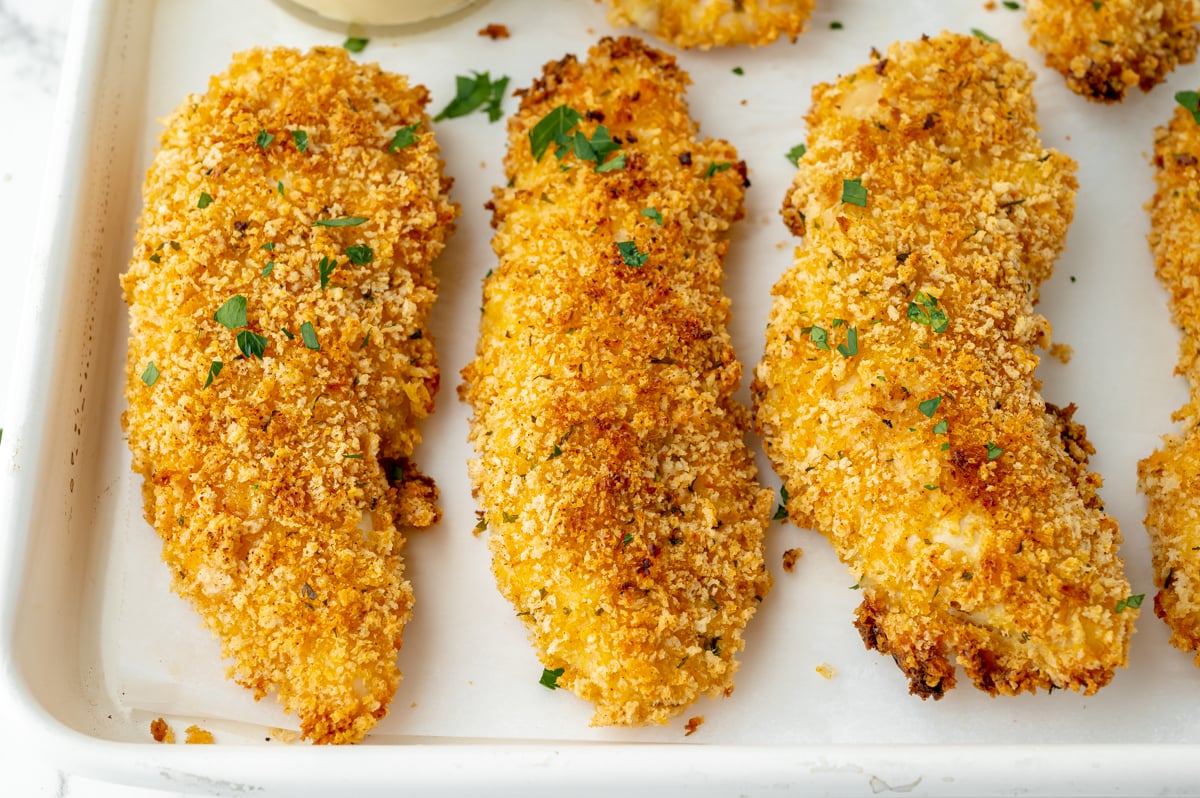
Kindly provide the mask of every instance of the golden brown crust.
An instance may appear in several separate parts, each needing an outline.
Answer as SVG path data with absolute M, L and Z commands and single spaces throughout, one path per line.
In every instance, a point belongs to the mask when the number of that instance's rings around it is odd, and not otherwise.
M 1159 590 L 1154 603 L 1155 611 L 1172 629 L 1171 643 L 1184 651 L 1196 653 L 1196 664 L 1200 667 L 1200 437 L 1197 433 L 1200 409 L 1200 298 L 1195 289 L 1200 267 L 1200 221 L 1195 210 L 1200 198 L 1200 127 L 1190 111 L 1180 105 L 1169 124 L 1156 130 L 1154 149 L 1157 191 L 1148 206 L 1151 218 L 1150 245 L 1154 255 L 1157 275 L 1169 292 L 1172 315 L 1182 332 L 1178 373 L 1185 375 L 1190 382 L 1191 400 L 1174 415 L 1181 431 L 1164 437 L 1163 446 L 1139 464 L 1139 487 L 1148 499 L 1146 523 L 1150 537 L 1155 583 Z
M 744 168 L 729 143 L 698 139 L 683 98 L 687 78 L 671 58 L 633 39 L 602 39 L 583 64 L 571 56 L 547 65 L 509 123 L 508 187 L 496 190 L 493 205 L 498 266 L 486 280 L 477 359 L 465 368 L 462 396 L 474 406 L 470 437 L 479 456 L 468 465 L 489 531 L 497 584 L 521 616 L 547 669 L 564 669 L 558 684 L 595 703 L 594 724 L 663 723 L 700 696 L 730 692 L 744 626 L 771 585 L 762 550 L 772 495 L 758 485 L 752 455 L 743 442 L 750 414 L 731 398 L 742 374 L 727 333 L 728 303 L 721 290 L 726 233 L 742 212 Z M 528 133 L 549 112 L 564 104 L 585 115 L 578 128 L 589 138 L 602 123 L 621 144 L 626 167 L 602 173 L 572 153 L 558 161 L 553 147 L 535 163 Z M 648 259 L 640 268 L 627 264 L 615 244 L 631 240 Z M 657 209 L 662 225 L 642 212 Z
M 751 45 L 756 46 L 770 44 L 783 35 L 793 41 L 806 29 L 815 0 L 680 0 L 608 0 L 612 6 L 608 17 L 614 25 L 635 25 L 678 47 L 708 49 L 715 46 Z
M 1072 90 L 1088 99 L 1108 103 L 1122 101 L 1128 89 L 1136 86 L 1147 92 L 1161 82 L 1178 65 L 1194 61 L 1200 34 L 1196 27 L 1200 19 L 1200 8 L 1195 0 L 1106 0 L 1099 2 L 1084 0 L 1028 0 L 1026 26 L 1031 35 L 1031 44 L 1045 55 L 1048 66 L 1063 74 Z
M 755 380 L 756 420 L 770 457 L 786 482 L 790 518 L 825 534 L 859 581 L 864 596 L 855 621 L 867 646 L 894 656 L 917 695 L 938 697 L 955 683 L 955 661 L 979 688 L 998 695 L 1059 686 L 1093 693 L 1125 662 L 1134 611 L 1113 612 L 1129 590 L 1118 555 L 1118 525 L 1101 511 L 1096 493 L 1101 480 L 1085 468 L 1089 448 L 1081 426 L 1039 397 L 1034 346 L 1046 344 L 1050 326 L 1032 310 L 1038 286 L 1049 274 L 1073 212 L 1074 163 L 1038 141 L 1030 71 L 999 48 L 969 36 L 947 35 L 895 45 L 879 60 L 832 84 L 814 88 L 807 150 L 783 210 L 791 228 L 808 230 L 794 267 L 776 285 L 765 354 Z M 866 190 L 865 208 L 843 200 L 856 179 Z
M 402 572 L 400 525 L 426 525 L 436 518 L 433 487 L 406 463 L 420 437 L 414 424 L 431 411 L 439 373 L 425 322 L 437 288 L 429 263 L 442 248 L 456 213 L 423 108 L 428 94 L 373 66 L 358 66 L 339 49 L 253 50 L 236 55 L 228 72 L 213 78 L 207 94 L 188 97 L 170 117 L 144 188 L 145 206 L 124 288 L 130 312 L 125 424 L 136 471 L 144 476 L 145 515 L 163 539 L 163 557 L 174 574 L 174 589 L 194 605 L 234 662 L 231 675 L 259 697 L 275 689 L 286 708 L 298 714 L 304 736 L 318 742 L 356 742 L 383 716 L 400 677 L 394 660 L 412 599 Z M 236 334 L 214 320 L 215 311 L 235 295 L 245 297 L 247 329 L 268 340 L 261 358 L 240 356 Z M 416 144 L 388 153 L 396 129 L 421 122 Z M 343 227 L 314 227 L 315 220 L 365 216 L 365 223 Z M 361 244 L 372 249 L 371 262 L 354 264 L 345 251 Z M 311 324 L 320 350 L 306 346 L 301 324 Z M 321 258 L 337 261 L 322 289 Z M 214 360 L 224 364 L 209 386 L 204 386 Z M 159 372 L 150 385 L 142 376 L 151 361 Z M 308 134 L 304 152 L 291 132 Z

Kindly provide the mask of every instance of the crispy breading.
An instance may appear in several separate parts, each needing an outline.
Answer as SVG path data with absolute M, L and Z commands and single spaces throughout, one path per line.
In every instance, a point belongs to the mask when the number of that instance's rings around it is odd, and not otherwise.
M 318 48 L 305 55 L 289 49 L 252 50 L 235 55 L 228 71 L 211 79 L 207 94 L 188 96 L 169 118 L 144 188 L 144 209 L 124 287 L 130 313 L 125 425 L 136 471 L 144 476 L 145 515 L 159 533 L 175 590 L 194 606 L 232 660 L 231 676 L 261 697 L 271 690 L 299 719 L 304 736 L 319 742 L 356 742 L 383 716 L 400 678 L 395 659 L 413 598 L 402 571 L 400 526 L 427 526 L 437 518 L 436 489 L 407 462 L 421 436 L 414 425 L 431 411 L 439 373 L 426 321 L 437 288 L 429 263 L 442 249 L 456 213 L 424 110 L 428 92 L 374 66 L 359 66 L 340 48 Z M 419 123 L 414 144 L 389 152 L 396 130 Z M 244 319 L 214 313 L 235 296 L 244 298 Z M 260 357 L 251 334 L 266 339 Z
M 806 28 L 814 6 L 814 0 L 689 0 L 610 0 L 609 20 L 615 25 L 634 25 L 678 47 L 708 49 L 715 46 L 749 45 L 754 46 L 770 44 L 783 35 L 794 41 Z
M 1108 103 L 1121 101 L 1129 88 L 1136 86 L 1147 92 L 1162 81 L 1177 65 L 1191 63 L 1195 58 L 1200 32 L 1196 27 L 1200 19 L 1200 4 L 1195 0 L 1105 0 L 1099 3 L 1080 0 L 1028 0 L 1026 26 L 1031 35 L 1031 44 L 1045 55 L 1048 66 L 1062 73 L 1071 89 L 1090 100 Z
M 1200 271 L 1200 222 L 1194 209 L 1200 198 L 1200 124 L 1190 111 L 1180 105 L 1168 125 L 1157 129 L 1154 143 L 1157 191 L 1148 206 L 1151 218 L 1150 242 L 1159 278 L 1168 291 L 1173 318 L 1182 331 L 1178 370 L 1190 383 L 1190 401 L 1174 415 L 1181 431 L 1165 436 L 1162 447 L 1139 464 L 1139 487 L 1148 499 L 1146 524 L 1150 537 L 1155 584 L 1159 589 L 1154 602 L 1155 611 L 1171 627 L 1173 646 L 1196 654 L 1196 664 L 1200 667 L 1200 434 L 1196 433 L 1200 416 L 1200 298 L 1195 291 L 1196 276 Z
M 1074 162 L 1040 144 L 1029 70 L 999 47 L 968 36 L 945 34 L 891 47 L 885 55 L 831 85 L 817 85 L 807 121 L 810 140 L 782 213 L 794 232 L 807 235 L 793 266 L 775 286 L 765 353 L 754 383 L 757 427 L 790 495 L 787 508 L 792 521 L 825 534 L 850 570 L 863 596 L 856 623 L 867 646 L 893 656 L 921 697 L 939 697 L 955 684 L 955 660 L 979 688 L 995 695 L 1055 687 L 1094 692 L 1125 664 L 1135 611 L 1113 612 L 1130 590 L 1118 555 L 1119 527 L 1101 508 L 1098 477 L 1085 468 L 1091 448 L 1071 413 L 1047 405 L 1038 392 L 1034 347 L 1048 342 L 1049 324 L 1032 310 L 1039 284 L 1049 275 L 1073 214 Z
M 750 414 L 731 397 L 742 375 L 727 332 L 728 302 L 722 292 L 722 265 L 730 225 L 742 215 L 746 168 L 726 141 L 700 139 L 683 99 L 687 77 L 674 60 L 633 38 L 602 39 L 581 64 L 573 55 L 547 65 L 509 122 L 508 186 L 494 191 L 496 269 L 486 278 L 477 358 L 463 370 L 462 396 L 473 406 L 470 437 L 478 455 L 468 466 L 487 526 L 498 588 L 514 605 L 547 669 L 564 671 L 556 683 L 595 703 L 594 725 L 664 723 L 700 696 L 730 693 L 744 628 L 771 585 L 762 547 L 773 495 L 759 485 L 753 456 L 743 442 Z M 624 166 L 599 172 L 574 143 L 556 158 L 556 144 L 535 161 L 529 135 L 537 123 L 563 104 L 582 115 L 573 136 L 602 141 L 602 126 L 622 148 L 604 162 L 625 158 Z

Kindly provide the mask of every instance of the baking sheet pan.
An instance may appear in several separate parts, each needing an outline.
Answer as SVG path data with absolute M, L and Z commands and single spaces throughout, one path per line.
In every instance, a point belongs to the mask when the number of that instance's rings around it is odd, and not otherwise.
M 769 531 L 769 560 L 777 584 L 750 626 L 734 696 L 722 701 L 702 700 L 668 727 L 593 730 L 587 703 L 537 684 L 541 669 L 512 610 L 494 588 L 465 473 L 467 409 L 456 400 L 457 372 L 473 355 L 482 277 L 494 263 L 486 201 L 502 176 L 505 128 L 479 114 L 434 125 L 464 215 L 437 267 L 442 292 L 432 321 L 443 369 L 443 389 L 415 459 L 440 485 L 445 516 L 436 528 L 411 535 L 405 562 L 418 599 L 399 659 L 404 678 L 389 715 L 365 745 L 335 753 L 278 741 L 292 719 L 224 679 L 218 648 L 188 607 L 170 593 L 119 425 L 126 325 L 116 277 L 125 267 L 140 206 L 140 187 L 165 115 L 189 92 L 200 91 L 236 50 L 258 45 L 339 45 L 345 33 L 309 25 L 268 0 L 93 0 L 82 4 L 69 47 L 51 171 L 10 399 L 12 457 L 0 476 L 0 521 L 4 526 L 4 675 L 45 747 L 62 766 L 135 784 L 312 789 L 351 784 L 364 792 L 404 784 L 467 792 L 487 767 L 494 785 L 524 792 L 649 787 L 690 791 L 737 787 L 751 794 L 781 787 L 870 793 L 906 787 L 916 794 L 979 794 L 1021 788 L 1037 793 L 1200 790 L 1200 673 L 1148 610 L 1139 619 L 1129 666 L 1095 697 L 1059 693 L 992 699 L 964 684 L 940 702 L 920 702 L 890 660 L 865 650 L 851 623 L 855 582 L 818 535 L 776 522 Z M 678 55 L 694 81 L 689 100 L 703 133 L 733 141 L 751 169 L 745 219 L 736 226 L 726 268 L 734 342 L 748 376 L 760 354 L 771 285 L 790 262 L 794 243 L 776 213 L 793 171 L 784 154 L 803 139 L 810 87 L 863 64 L 871 48 L 945 29 L 984 31 L 1035 67 L 1044 140 L 1079 160 L 1081 191 L 1067 249 L 1038 307 L 1074 354 L 1067 365 L 1046 357 L 1040 371 L 1049 401 L 1075 403 L 1098 451 L 1091 465 L 1106 478 L 1105 505 L 1123 526 L 1128 572 L 1136 592 L 1153 593 L 1135 463 L 1154 448 L 1187 390 L 1173 375 L 1177 341 L 1145 242 L 1152 128 L 1170 116 L 1174 91 L 1200 84 L 1200 68 L 1184 68 L 1157 90 L 1114 107 L 1094 106 L 1071 94 L 1026 43 L 1021 12 L 977 2 L 827 0 L 797 43 Z M 613 33 L 600 4 L 585 1 L 490 0 L 440 26 L 373 38 L 357 59 L 375 61 L 431 88 L 434 111 L 452 98 L 455 75 L 486 70 L 526 87 L 543 64 Z M 148 721 L 162 714 L 178 729 L 198 722 L 225 743 L 207 751 L 150 743 Z M 476 35 L 489 22 L 508 25 L 512 38 L 494 41 Z M 794 572 L 782 570 L 783 551 L 804 549 Z M 763 483 L 779 487 L 757 441 Z M 684 721 L 703 716 L 698 732 L 685 738 Z

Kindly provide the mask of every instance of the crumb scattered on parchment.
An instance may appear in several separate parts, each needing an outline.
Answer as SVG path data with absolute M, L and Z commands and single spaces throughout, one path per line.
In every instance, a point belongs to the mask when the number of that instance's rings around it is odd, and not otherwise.
M 835 668 L 827 662 L 823 662 L 814 669 L 826 680 L 831 680 L 835 677 L 837 672 Z
M 695 733 L 704 722 L 704 716 L 694 716 L 687 721 L 684 727 L 685 731 L 685 736 L 690 736 Z
M 492 40 L 505 39 L 509 38 L 511 34 L 506 26 L 502 24 L 491 23 L 478 31 L 478 36 L 491 38 Z
M 983 8 L 988 11 L 992 11 L 996 9 L 996 4 L 994 0 L 988 0 L 983 4 Z
M 1048 354 L 1065 365 L 1069 363 L 1073 354 L 1073 349 L 1069 345 L 1060 343 L 1053 343 L 1048 350 Z
M 794 568 L 796 563 L 803 554 L 802 548 L 794 548 L 784 551 L 782 560 L 784 571 L 791 573 Z
M 295 731 L 287 729 L 272 727 L 270 731 L 273 738 L 286 744 L 290 744 L 299 738 L 299 733 Z
M 185 731 L 186 735 L 185 740 L 185 744 L 213 744 L 215 741 L 213 735 L 210 731 L 203 729 L 196 725 L 190 725 Z
M 150 723 L 150 731 L 153 739 L 157 742 L 162 743 L 173 744 L 175 740 L 174 732 L 161 716 Z

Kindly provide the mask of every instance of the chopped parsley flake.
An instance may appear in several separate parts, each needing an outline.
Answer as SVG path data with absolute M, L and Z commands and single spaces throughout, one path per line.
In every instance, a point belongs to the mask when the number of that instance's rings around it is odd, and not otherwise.
M 564 668 L 550 669 L 544 669 L 542 675 L 539 680 L 540 684 L 552 690 L 558 689 L 557 681 L 564 673 Z
M 787 505 L 790 499 L 786 486 L 780 488 L 780 502 L 771 520 L 786 520 L 788 517 Z
M 856 327 L 852 327 L 847 330 L 846 342 L 838 345 L 837 350 L 844 358 L 850 358 L 854 356 L 858 353 L 858 332 Z
M 285 195 L 285 188 L 283 182 L 278 180 L 276 188 L 281 197 Z
M 218 360 L 213 360 L 210 364 L 206 380 L 203 387 L 206 389 L 211 385 L 215 377 L 217 377 L 223 368 L 223 362 Z
M 261 149 L 266 150 L 274 140 L 275 136 L 264 129 L 259 130 L 256 140 L 256 145 Z
M 373 250 L 368 246 L 364 244 L 358 244 L 346 248 L 344 252 L 347 256 L 352 264 L 357 265 L 365 265 L 373 262 Z
M 424 123 L 418 121 L 417 123 L 399 128 L 394 135 L 392 140 L 389 145 L 388 152 L 393 153 L 417 143 L 418 138 L 415 131 Z
M 840 30 L 844 28 L 843 22 L 838 21 L 832 21 L 829 26 L 831 30 Z
M 261 276 L 264 277 L 268 276 L 272 273 L 275 266 L 275 261 L 268 261 L 261 272 Z
M 583 114 L 564 104 L 554 109 L 535 124 L 529 134 L 531 149 L 535 161 L 540 161 L 551 143 L 559 142 L 560 146 L 568 140 L 568 134 L 584 119 Z
M 273 242 L 268 242 L 261 245 L 260 249 L 268 251 L 274 251 L 277 245 Z
M 306 152 L 309 145 L 309 138 L 307 132 L 303 130 L 291 130 L 291 136 L 299 152 L 303 153 Z
M 320 284 L 321 289 L 325 290 L 328 284 L 330 277 L 337 265 L 336 260 L 323 256 L 318 265 Z
M 816 326 L 806 328 L 802 328 L 801 332 L 809 335 L 810 339 L 818 349 L 829 351 L 830 347 L 828 341 L 828 331 L 821 327 Z
M 939 485 L 928 483 L 923 486 L 925 490 L 931 491 L 935 491 L 940 489 Z
M 989 441 L 986 445 L 987 457 L 989 461 L 997 459 L 1004 453 L 1004 449 L 1000 447 L 993 442 Z
M 348 51 L 354 53 L 361 53 L 369 43 L 369 39 L 360 37 L 348 37 L 344 42 L 342 46 Z
M 663 226 L 663 217 L 657 208 L 651 207 L 640 210 L 640 214 L 649 218 L 655 222 L 659 226 Z
M 863 187 L 861 179 L 855 179 L 851 180 L 843 180 L 842 202 L 860 207 L 867 207 L 868 193 L 867 189 Z
M 1178 104 L 1182 106 L 1190 112 L 1197 123 L 1200 124 L 1200 92 L 1190 91 L 1180 91 L 1175 94 L 1175 99 Z
M 343 459 L 355 459 L 359 460 L 363 459 L 363 454 L 342 454 Z
M 159 369 L 153 361 L 149 361 L 141 377 L 142 381 L 148 386 L 153 386 L 158 379 L 160 375 Z
M 294 335 L 285 327 L 281 327 L 280 330 L 285 336 L 289 340 L 294 340 Z
M 1127 609 L 1139 609 L 1145 597 L 1145 594 L 1132 595 L 1118 601 L 1115 606 L 1114 613 L 1120 613 Z
M 304 344 L 309 350 L 320 351 L 320 345 L 312 323 L 307 321 L 301 324 L 300 329 L 301 338 Z
M 744 68 L 740 66 L 736 66 L 731 70 L 734 75 L 743 76 L 745 72 Z
M 503 114 L 501 105 L 509 80 L 507 76 L 493 82 L 488 72 L 474 72 L 474 77 L 456 76 L 456 97 L 434 118 L 434 122 L 449 118 L 455 118 L 467 115 L 482 107 L 491 122 L 497 121 Z
M 502 523 L 513 523 L 518 520 L 518 516 L 515 514 L 511 514 L 506 511 L 502 511 Z
M 948 326 L 948 318 L 943 310 L 938 307 L 938 298 L 918 290 L 913 300 L 908 304 L 907 315 L 910 320 L 922 325 L 930 327 L 935 333 L 944 333 Z
M 616 171 L 624 169 L 626 165 L 626 154 L 622 152 L 606 162 L 597 165 L 593 170 L 597 173 L 607 173 L 612 171 Z
M 636 242 L 632 241 L 624 241 L 622 242 L 617 242 L 616 246 L 625 264 L 632 267 L 640 268 L 647 262 L 648 253 L 639 252 Z
M 1099 11 L 1102 7 L 1104 3 L 1097 1 L 1093 1 L 1092 6 L 1094 11 Z
M 339 217 L 341 218 L 322 219 L 314 221 L 311 226 L 316 227 L 320 227 L 335 228 L 357 226 L 362 224 L 368 221 L 367 217 Z
M 1014 0 L 1004 0 L 1003 4 L 1005 8 L 1012 10 L 1020 10 L 1020 4 Z
M 197 209 L 205 209 L 212 203 L 213 199 L 211 195 L 206 192 L 201 192 L 201 194 L 197 204 Z
M 948 422 L 945 418 L 933 425 L 932 431 L 937 435 L 943 435 L 948 433 Z
M 807 149 L 806 144 L 802 143 L 791 148 L 786 154 L 787 160 L 795 166 L 798 166 L 798 162 L 806 153 Z
M 940 406 L 944 397 L 940 395 L 939 396 L 929 399 L 923 401 L 919 404 L 918 408 L 921 413 L 928 418 L 932 418 Z
M 231 330 L 246 326 L 247 322 L 247 300 L 245 296 L 238 294 L 228 299 L 214 314 L 213 318 L 221 325 Z
M 978 28 L 972 28 L 971 31 L 972 35 L 984 42 L 991 43 L 996 42 L 997 40 Z
M 708 168 L 705 174 L 705 179 L 709 178 L 718 173 L 729 169 L 732 167 L 732 163 L 728 162 L 713 162 Z
M 261 360 L 269 339 L 264 336 L 260 336 L 249 330 L 242 330 L 237 335 L 236 340 L 239 350 L 247 357 L 254 357 Z

